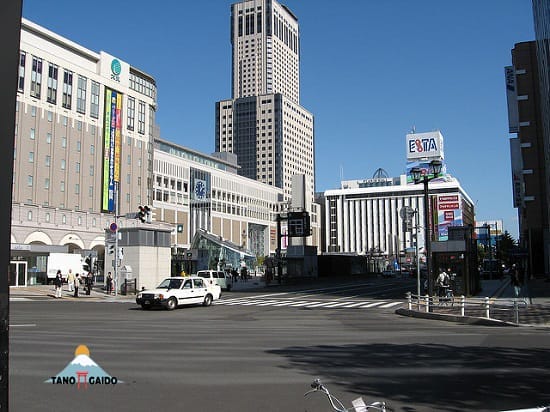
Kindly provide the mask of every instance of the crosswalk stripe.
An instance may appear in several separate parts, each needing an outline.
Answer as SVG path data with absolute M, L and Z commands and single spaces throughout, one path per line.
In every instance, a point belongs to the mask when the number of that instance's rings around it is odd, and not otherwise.
M 383 301 L 381 302 L 377 302 L 371 303 L 364 305 L 358 307 L 362 308 L 369 308 L 381 305 L 387 303 Z
M 350 303 L 351 304 L 344 306 L 347 308 L 351 308 L 359 306 L 370 303 L 371 302 L 365 301 L 360 302 Z
M 402 304 L 402 302 L 390 302 L 390 303 L 380 306 L 380 308 L 390 308 L 394 306 Z
M 324 307 L 331 307 L 329 308 L 343 306 L 348 304 L 351 302 L 336 302 L 329 304 Z
M 280 302 L 280 300 L 267 300 L 269 301 L 264 301 L 264 302 L 257 305 L 258 306 L 268 306 L 278 302 Z

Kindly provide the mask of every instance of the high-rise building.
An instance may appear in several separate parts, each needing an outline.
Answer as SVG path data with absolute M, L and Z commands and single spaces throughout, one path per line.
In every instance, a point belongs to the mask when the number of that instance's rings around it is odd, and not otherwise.
M 313 200 L 314 186 L 314 116 L 300 105 L 300 78 L 299 73 L 300 51 L 300 40 L 298 20 L 288 8 L 274 0 L 246 0 L 232 5 L 231 10 L 232 78 L 232 98 L 216 102 L 216 120 L 215 131 L 216 151 L 235 153 L 240 167 L 239 174 L 283 189 L 285 200 L 289 200 L 292 193 L 292 177 L 301 174 L 306 176 L 306 201 L 310 204 Z
M 509 132 L 517 135 L 510 140 L 513 198 L 513 206 L 518 209 L 519 237 L 519 246 L 526 251 L 523 257 L 527 259 L 527 269 L 530 274 L 536 275 L 545 273 L 545 260 L 536 257 L 548 255 L 544 247 L 544 228 L 548 228 L 547 199 L 545 181 L 545 170 L 541 97 L 536 42 L 531 41 L 516 44 L 512 52 L 512 65 L 505 68 L 509 118 Z

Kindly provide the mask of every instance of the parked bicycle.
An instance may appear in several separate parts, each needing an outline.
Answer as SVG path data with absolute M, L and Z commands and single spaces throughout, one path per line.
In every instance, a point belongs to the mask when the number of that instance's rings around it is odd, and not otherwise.
M 372 410 L 386 412 L 390 412 L 393 410 L 387 406 L 385 402 L 374 402 L 367 405 L 361 397 L 354 400 L 351 408 L 345 408 L 341 401 L 331 394 L 327 388 L 322 384 L 320 379 L 315 379 L 311 384 L 312 389 L 305 393 L 303 397 L 315 392 L 321 392 L 326 395 L 334 411 L 341 412 L 352 412 L 350 411 L 365 412 Z

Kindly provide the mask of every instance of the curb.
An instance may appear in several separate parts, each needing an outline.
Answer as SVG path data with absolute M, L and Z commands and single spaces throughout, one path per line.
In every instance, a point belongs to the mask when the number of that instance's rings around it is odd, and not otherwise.
M 519 327 L 520 325 L 514 323 L 493 319 L 465 316 L 453 315 L 437 313 L 423 312 L 400 308 L 395 311 L 396 314 L 410 317 L 426 319 L 432 319 L 465 324 L 485 326 L 501 326 Z

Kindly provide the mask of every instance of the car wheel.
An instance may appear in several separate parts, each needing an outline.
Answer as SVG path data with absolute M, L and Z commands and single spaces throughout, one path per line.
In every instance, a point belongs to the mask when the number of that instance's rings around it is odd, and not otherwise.
M 172 297 L 168 300 L 168 301 L 166 306 L 167 310 L 174 310 L 177 306 L 177 302 L 176 298 Z
M 203 302 L 203 306 L 210 306 L 212 302 L 212 295 L 208 294 L 209 295 L 206 295 Z
M 147 310 L 151 309 L 151 305 L 143 304 L 141 306 L 143 310 Z

